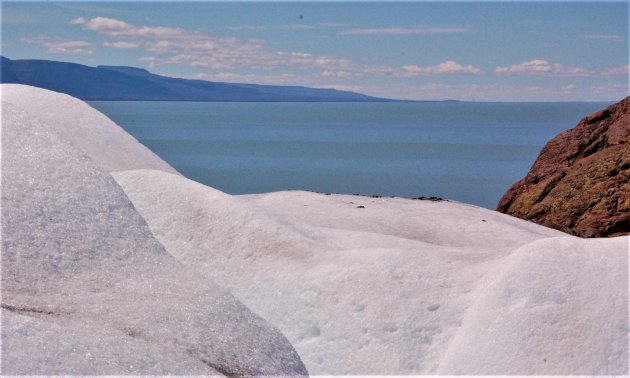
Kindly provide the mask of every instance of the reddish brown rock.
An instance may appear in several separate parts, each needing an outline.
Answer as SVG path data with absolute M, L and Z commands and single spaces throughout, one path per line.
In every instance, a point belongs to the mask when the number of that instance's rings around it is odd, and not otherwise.
M 623 100 L 581 120 L 575 128 L 562 132 L 545 145 L 526 177 L 515 183 L 504 195 L 497 206 L 497 210 L 520 218 L 525 219 L 575 235 L 587 237 L 630 235 L 630 96 Z

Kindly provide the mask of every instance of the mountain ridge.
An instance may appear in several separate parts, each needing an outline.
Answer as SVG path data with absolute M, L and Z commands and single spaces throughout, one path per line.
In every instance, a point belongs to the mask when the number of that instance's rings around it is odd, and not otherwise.
M 13 60 L 2 56 L 0 83 L 25 84 L 68 94 L 83 100 L 95 100 L 164 101 L 237 102 L 390 102 L 405 101 L 374 97 L 358 93 L 333 89 L 284 86 L 217 82 L 169 77 L 155 74 L 141 68 L 125 66 L 113 66 L 101 65 L 93 67 L 75 63 L 33 59 L 23 59 Z

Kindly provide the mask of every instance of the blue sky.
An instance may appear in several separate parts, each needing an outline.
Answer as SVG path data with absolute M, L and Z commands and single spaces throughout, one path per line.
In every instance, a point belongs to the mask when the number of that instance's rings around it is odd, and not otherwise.
M 14 59 L 45 59 L 74 62 L 89 65 L 126 65 L 146 68 L 155 73 L 171 76 L 217 81 L 325 87 L 351 90 L 376 96 L 405 99 L 454 99 L 484 101 L 617 101 L 628 95 L 628 1 L 622 2 L 350 2 L 274 2 L 270 3 L 216 2 L 116 2 L 104 3 L 2 2 L 2 55 Z

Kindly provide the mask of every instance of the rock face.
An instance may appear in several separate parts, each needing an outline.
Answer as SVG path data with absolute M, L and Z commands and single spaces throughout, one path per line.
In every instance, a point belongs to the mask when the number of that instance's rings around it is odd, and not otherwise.
M 597 237 L 627 235 L 630 231 L 630 96 L 623 100 L 581 120 L 575 128 L 562 132 L 546 144 L 526 177 L 515 183 L 502 197 L 496 210 L 502 212 L 582 237 Z

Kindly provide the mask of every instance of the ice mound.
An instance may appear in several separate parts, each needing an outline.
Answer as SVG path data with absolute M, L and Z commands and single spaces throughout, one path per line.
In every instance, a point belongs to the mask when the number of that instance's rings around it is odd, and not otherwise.
M 380 235 L 389 235 L 438 245 L 458 247 L 472 250 L 511 247 L 536 240 L 542 237 L 563 236 L 563 233 L 509 216 L 475 206 L 451 201 L 412 200 L 400 198 L 375 197 L 341 195 L 321 195 L 308 192 L 292 191 L 256 195 L 240 196 L 258 207 L 266 210 L 291 223 L 306 223 L 320 227 L 372 233 Z
M 79 134 L 91 132 L 78 124 L 104 117 L 68 97 L 37 89 L 2 85 L 2 374 L 220 374 L 233 375 L 306 374 L 305 368 L 293 347 L 279 331 L 251 311 L 221 287 L 184 266 L 169 254 L 153 236 L 146 223 L 105 168 L 121 168 L 126 164 L 114 150 L 106 154 L 99 150 L 95 139 L 84 143 Z M 164 163 L 144 151 L 136 161 L 131 155 L 144 149 L 127 136 L 119 143 L 112 140 L 113 147 L 128 151 L 133 165 L 161 167 Z M 36 105 L 17 107 L 19 96 L 28 96 Z M 48 116 L 53 110 L 78 123 L 62 122 L 62 115 Z M 75 125 L 80 130 L 72 137 Z M 123 132 L 115 128 L 112 135 Z
M 112 173 L 113 177 L 125 190 L 142 216 L 151 219 L 151 228 L 153 232 L 171 253 L 189 265 L 206 264 L 216 265 L 229 280 L 240 277 L 249 272 L 253 263 L 257 266 L 303 261 L 311 256 L 317 248 L 316 240 L 322 237 L 319 233 L 293 224 L 275 219 L 264 212 L 256 209 L 243 200 L 177 175 L 153 170 L 132 170 Z M 247 280 L 252 284 L 259 284 L 253 280 Z M 166 205 L 171 211 L 164 211 Z
M 296 191 L 232 197 L 179 176 L 157 171 L 137 170 L 113 174 L 157 237 L 172 254 L 207 277 L 224 283 L 237 298 L 283 331 L 313 374 L 464 374 L 468 372 L 507 374 L 599 372 L 609 373 L 624 372 L 627 334 L 623 326 L 627 271 L 627 238 L 615 242 L 595 240 L 588 244 L 557 231 L 491 211 L 459 203 L 320 194 Z M 455 359 L 470 355 L 482 343 L 493 346 L 494 340 L 482 332 L 490 326 L 473 318 L 481 299 L 495 276 L 523 273 L 521 289 L 556 287 L 568 297 L 556 314 L 563 321 L 544 328 L 546 317 L 519 314 L 504 308 L 498 310 L 503 316 L 499 325 L 505 328 L 515 321 L 522 329 L 546 329 L 547 338 L 529 338 L 515 331 L 504 336 L 501 346 L 488 352 L 494 364 L 480 358 L 463 361 Z M 597 320 L 587 302 L 580 306 L 581 296 L 589 295 L 594 303 L 608 303 L 611 292 L 621 293 L 612 311 L 617 317 L 616 323 L 602 322 L 598 330 L 579 337 L 583 349 L 573 348 L 578 355 L 593 352 L 579 364 L 563 354 L 567 351 L 566 326 L 580 327 L 586 319 Z M 618 266 L 610 277 L 594 285 L 597 276 L 587 273 L 581 287 L 563 279 L 581 272 L 588 273 L 596 250 L 610 266 Z M 553 253 L 558 248 L 558 258 L 548 265 L 535 256 Z M 537 346 L 555 363 L 552 369 L 541 359 Z M 528 363 L 513 364 L 509 352 L 520 358 Z M 528 263 L 520 267 L 513 262 L 518 256 Z M 612 350 L 618 354 L 610 360 L 602 355 Z M 594 253 L 582 255 L 574 244 Z M 546 279 L 534 272 L 546 269 Z M 610 348 L 601 348 L 608 341 L 615 341 Z M 500 290 L 511 286 L 499 283 Z
M 90 158 L 97 166 L 106 171 L 147 168 L 177 173 L 175 170 L 104 115 L 83 101 L 67 95 L 43 89 L 19 84 L 2 84 L 2 102 L 27 111 L 34 117 L 41 121 L 42 131 L 53 132 L 63 141 L 74 146 Z
M 628 253 L 630 238 L 598 239 L 581 239 L 570 237 L 545 239 L 520 247 L 504 261 L 502 271 L 489 284 L 479 286 L 476 294 L 478 298 L 465 317 L 462 328 L 451 343 L 438 371 L 450 374 L 505 374 L 628 375 Z
M 320 194 L 296 191 L 234 197 L 184 178 L 92 108 L 66 96 L 32 88 L 3 85 L 2 152 L 2 308 L 2 372 L 6 374 L 248 374 L 307 373 L 339 375 L 444 374 L 628 374 L 628 253 L 630 237 L 585 240 L 496 212 L 460 203 Z M 84 123 L 95 124 L 110 149 L 106 152 Z M 31 96 L 39 108 L 32 107 L 22 96 Z

